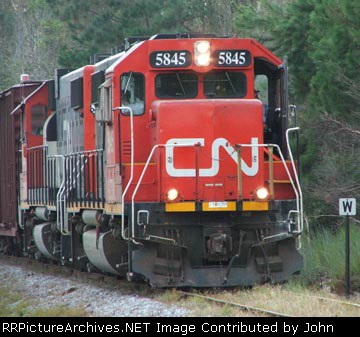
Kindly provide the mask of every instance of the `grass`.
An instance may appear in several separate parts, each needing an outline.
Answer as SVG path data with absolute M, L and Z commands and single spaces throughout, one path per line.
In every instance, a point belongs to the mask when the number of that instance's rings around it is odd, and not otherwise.
M 275 286 L 271 284 L 255 286 L 251 289 L 235 288 L 232 289 L 209 291 L 192 290 L 197 294 L 213 297 L 217 298 L 221 300 L 278 312 L 292 316 L 314 317 L 325 316 L 323 317 L 351 316 L 360 317 L 360 308 L 352 306 L 346 304 L 346 299 L 334 293 L 330 293 L 324 289 L 320 289 L 316 290 L 302 287 L 298 282 L 293 284 L 279 285 Z M 168 290 L 158 297 L 157 299 L 166 303 L 179 305 L 191 311 L 191 316 L 212 317 L 241 317 L 264 316 L 266 314 L 250 311 L 246 311 L 228 304 L 221 304 L 208 301 L 202 298 L 194 297 L 182 297 L 174 296 L 174 291 Z M 351 301 L 360 304 L 360 295 L 351 297 Z M 334 301 L 326 301 L 321 298 L 331 298 Z
M 87 315 L 85 309 L 80 307 L 76 308 L 72 308 L 65 306 L 56 306 L 48 308 L 37 308 L 35 302 L 25 297 L 19 291 L 15 291 L 9 287 L 4 286 L 0 286 L 0 317 L 83 317 Z
M 83 317 L 87 316 L 85 309 L 80 307 L 76 308 L 70 308 L 66 306 L 56 306 L 50 308 L 44 309 L 42 308 L 34 309 L 27 311 L 25 316 L 30 317 Z
M 296 316 L 353 316 L 360 317 L 360 308 L 342 303 L 348 301 L 360 304 L 360 251 L 357 246 L 360 241 L 360 228 L 353 222 L 350 226 L 350 237 L 351 245 L 350 252 L 351 288 L 354 293 L 349 301 L 344 297 L 345 260 L 345 233 L 343 228 L 335 234 L 328 229 L 324 229 L 312 235 L 310 239 L 303 237 L 303 251 L 305 264 L 301 274 L 293 277 L 286 284 L 275 286 L 269 285 L 255 286 L 249 290 L 237 288 L 230 290 L 199 292 L 204 295 L 214 296 L 220 299 L 288 314 Z M 228 305 L 221 305 L 208 302 L 200 298 L 181 298 L 174 290 L 168 290 L 161 295 L 159 300 L 169 303 L 181 305 L 190 310 L 194 316 L 225 316 L 229 317 L 244 316 L 252 316 L 256 313 L 243 311 Z M 332 302 L 322 300 L 321 297 L 332 298 Z
M 345 232 L 343 228 L 335 234 L 326 228 L 311 236 L 311 240 L 303 239 L 303 250 L 305 261 L 304 268 L 299 276 L 295 277 L 290 283 L 294 286 L 301 286 L 305 287 L 311 285 L 321 285 L 327 284 L 336 291 L 342 292 L 341 286 L 344 282 L 345 272 Z M 360 241 L 360 228 L 354 224 L 350 225 L 350 267 L 352 288 L 357 291 L 360 290 L 360 251 L 357 246 Z
M 360 308 L 351 306 L 338 302 L 329 302 L 313 296 L 330 298 L 337 300 L 345 300 L 337 295 L 328 293 L 324 290 L 311 290 L 298 288 L 298 292 L 290 291 L 285 286 L 279 286 L 263 285 L 254 287 L 250 290 L 246 291 L 241 290 L 227 291 L 222 294 L 223 299 L 243 304 L 287 314 L 293 316 L 360 316 Z M 352 299 L 359 303 L 359 297 Z
M 17 317 L 21 316 L 24 308 L 21 295 L 17 293 L 10 291 L 7 287 L 1 286 L 0 287 L 0 317 L 8 317 L 13 316 Z
M 251 289 L 236 288 L 229 290 L 217 290 L 199 291 L 200 294 L 214 296 L 220 299 L 238 303 L 280 312 L 296 316 L 360 316 L 360 308 L 353 307 L 336 301 L 340 300 L 347 301 L 342 295 L 344 282 L 345 268 L 345 232 L 341 230 L 335 234 L 328 230 L 322 230 L 311 236 L 310 240 L 303 238 L 303 248 L 305 265 L 300 275 L 294 277 L 281 286 L 273 286 L 269 285 L 255 286 Z M 48 308 L 38 308 L 33 300 L 27 298 L 20 292 L 8 286 L 0 286 L 0 317 L 76 317 L 87 316 L 84 308 L 72 308 L 65 306 L 59 306 Z M 192 316 L 212 317 L 216 316 L 235 317 L 253 316 L 258 315 L 250 311 L 244 311 L 229 305 L 222 305 L 209 302 L 201 298 L 184 297 L 174 290 L 160 291 L 155 298 L 163 302 L 182 306 L 190 310 Z M 351 289 L 360 291 L 360 251 L 357 247 L 357 242 L 360 242 L 360 228 L 352 223 L 350 236 L 351 244 Z M 360 303 L 360 294 L 355 294 L 350 298 L 352 302 Z M 334 302 L 323 301 L 310 296 L 333 298 Z M 12 284 L 8 279 L 6 284 Z

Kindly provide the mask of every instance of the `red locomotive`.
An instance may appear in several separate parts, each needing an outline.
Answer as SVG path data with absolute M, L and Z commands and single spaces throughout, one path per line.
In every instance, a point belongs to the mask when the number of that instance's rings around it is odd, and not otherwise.
M 0 243 L 2 250 L 35 258 L 55 261 L 78 268 L 147 280 L 154 287 L 192 286 L 203 287 L 249 285 L 267 280 L 280 281 L 299 271 L 303 263 L 299 248 L 299 236 L 302 230 L 302 197 L 294 161 L 288 142 L 288 126 L 287 69 L 283 62 L 255 40 L 201 35 L 178 34 L 128 39 L 123 51 L 74 71 L 58 69 L 54 80 L 34 82 L 26 81 L 0 93 L 1 162 Z M 259 86 L 265 100 L 260 102 L 255 93 Z

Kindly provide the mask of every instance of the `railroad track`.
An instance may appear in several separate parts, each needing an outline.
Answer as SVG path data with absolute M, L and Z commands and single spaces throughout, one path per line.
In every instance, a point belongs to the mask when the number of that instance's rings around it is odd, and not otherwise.
M 195 297 L 203 299 L 207 301 L 216 303 L 222 305 L 227 305 L 238 308 L 245 311 L 257 313 L 262 314 L 267 316 L 280 317 L 297 317 L 294 315 L 274 310 L 271 310 L 257 306 L 254 306 L 237 302 L 225 300 L 210 296 L 188 291 L 182 291 L 178 290 L 177 292 L 180 296 L 189 297 Z M 347 301 L 319 296 L 307 294 L 302 294 L 295 292 L 287 290 L 282 289 L 281 292 L 283 294 L 287 293 L 299 297 L 304 298 L 308 298 L 314 301 L 324 302 L 337 305 L 348 306 L 355 308 L 359 310 L 359 317 L 360 315 L 360 304 L 355 302 Z
M 3 261 L 13 265 L 26 267 L 35 272 L 49 273 L 55 275 L 61 275 L 64 277 L 74 277 L 83 280 L 87 280 L 99 284 L 103 283 L 123 290 L 135 294 L 140 292 L 147 297 L 153 297 L 166 292 L 166 290 L 152 289 L 145 283 L 131 283 L 124 279 L 120 279 L 116 277 L 97 273 L 90 273 L 78 271 L 66 266 L 61 266 L 58 264 L 49 263 L 45 264 L 38 261 L 20 257 L 8 256 L 0 255 L 0 263 Z M 260 304 L 256 306 L 238 302 L 234 301 L 230 301 L 211 296 L 194 291 L 174 290 L 181 298 L 192 297 L 196 297 L 213 303 L 219 305 L 235 307 L 241 310 L 265 316 L 282 317 L 292 317 L 297 316 L 290 313 L 274 310 L 270 310 Z M 306 297 L 314 301 L 325 302 L 334 305 L 338 305 L 351 306 L 359 310 L 360 317 L 360 304 L 348 301 L 318 296 L 307 294 L 303 294 L 292 291 L 281 289 L 281 294 L 289 293 L 295 296 L 304 298 Z M 226 291 L 219 293 L 223 298 Z
M 293 316 L 282 313 L 257 307 L 251 306 L 230 301 L 223 300 L 213 297 L 198 294 L 184 291 L 179 291 L 178 289 L 177 293 L 180 295 L 190 297 L 194 297 L 201 298 L 205 300 L 213 302 L 224 305 L 230 305 L 241 309 L 242 310 L 247 311 L 264 314 L 275 317 L 295 317 Z
M 15 266 L 24 267 L 34 272 L 39 272 L 56 276 L 71 277 L 81 280 L 88 281 L 99 284 L 105 284 L 121 288 L 126 291 L 133 292 L 139 291 L 146 292 L 148 289 L 150 294 L 151 290 L 145 283 L 133 283 L 126 280 L 112 275 L 108 275 L 96 272 L 86 272 L 75 269 L 68 266 L 61 266 L 60 264 L 51 262 L 45 263 L 40 262 L 40 261 L 23 257 L 7 256 L 0 254 L 0 263 L 2 261 Z
M 349 301 L 345 301 L 336 299 L 329 298 L 307 294 L 302 294 L 292 291 L 283 290 L 285 291 L 283 292 L 287 292 L 297 296 L 307 297 L 315 300 L 326 301 L 335 303 L 343 305 L 352 306 L 358 308 L 360 308 L 360 304 L 358 303 L 353 302 Z
M 0 315 L 17 317 L 21 315 L 27 317 L 32 316 L 83 317 L 148 317 L 152 316 L 165 317 L 180 317 L 189 315 L 191 311 L 177 305 L 158 300 L 154 291 L 145 284 L 137 284 L 100 274 L 74 271 L 69 268 L 51 264 L 43 265 L 37 262 L 24 259 L 2 257 L 0 261 L 0 279 L 1 283 L 0 290 L 1 296 Z

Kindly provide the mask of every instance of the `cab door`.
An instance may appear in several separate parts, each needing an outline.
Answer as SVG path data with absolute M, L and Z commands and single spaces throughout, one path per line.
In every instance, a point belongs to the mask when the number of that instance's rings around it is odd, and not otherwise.
M 281 120 L 281 146 L 285 159 L 287 156 L 286 135 L 286 131 L 288 128 L 288 106 L 289 108 L 288 99 L 288 73 L 287 58 L 285 58 L 282 66 L 280 69 L 281 72 L 280 77 L 280 98 Z
M 113 95 L 112 78 L 108 78 L 101 87 L 100 100 L 100 106 L 101 120 L 103 123 L 103 127 L 98 131 L 102 131 L 103 135 L 99 135 L 102 139 L 104 149 L 105 167 L 105 196 L 107 204 L 120 204 L 121 200 L 121 177 L 119 167 L 116 163 L 116 129 L 114 121 L 116 120 L 115 115 L 117 111 L 113 109 Z

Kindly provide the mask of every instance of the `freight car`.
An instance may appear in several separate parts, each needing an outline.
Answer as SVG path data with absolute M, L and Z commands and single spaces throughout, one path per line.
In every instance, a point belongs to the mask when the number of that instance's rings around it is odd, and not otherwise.
M 123 50 L 75 70 L 58 69 L 53 80 L 33 82 L 26 80 L 0 93 L 0 137 L 1 145 L 0 246 L 3 251 L 72 266 L 82 270 L 94 270 L 134 279 L 142 278 L 155 287 L 208 287 L 248 285 L 269 280 L 281 281 L 300 271 L 303 262 L 300 250 L 300 235 L 302 231 L 302 196 L 297 173 L 297 164 L 293 158 L 289 144 L 289 134 L 298 128 L 288 128 L 287 65 L 255 40 L 211 35 L 179 34 L 127 39 Z M 263 101 L 259 100 L 257 92 L 260 88 Z

